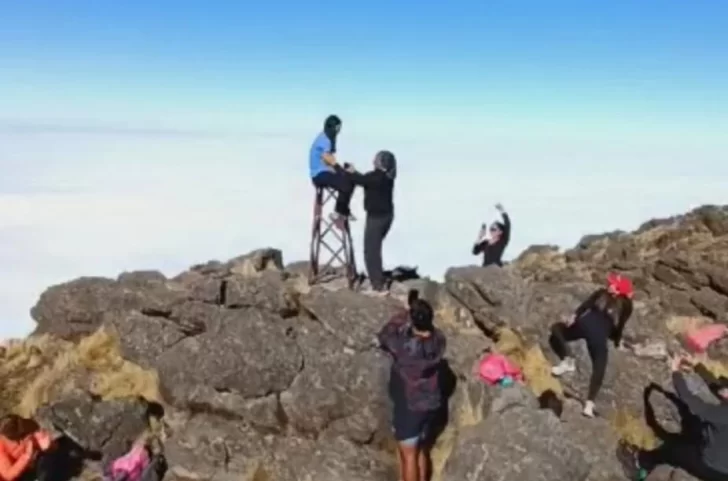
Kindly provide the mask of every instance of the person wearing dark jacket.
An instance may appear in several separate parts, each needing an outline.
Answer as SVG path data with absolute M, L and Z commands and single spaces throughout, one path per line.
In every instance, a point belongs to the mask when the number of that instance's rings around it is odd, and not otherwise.
M 390 151 L 380 151 L 375 155 L 373 171 L 363 174 L 351 170 L 350 174 L 354 184 L 362 187 L 364 191 L 364 208 L 367 213 L 364 236 L 364 257 L 367 273 L 374 291 L 385 292 L 385 280 L 383 272 L 382 249 L 383 242 L 391 227 L 394 217 L 393 194 L 396 172 L 396 158 Z
M 608 279 L 608 287 L 597 290 L 577 308 L 573 316 L 566 321 L 554 324 L 551 329 L 550 345 L 562 361 L 551 370 L 556 377 L 575 371 L 576 367 L 569 343 L 581 339 L 585 339 L 592 365 L 592 372 L 583 414 L 588 417 L 594 417 L 594 401 L 602 385 L 608 360 L 608 341 L 611 339 L 616 347 L 620 347 L 625 326 L 633 311 L 633 286 L 629 279 L 617 274 L 609 274 Z
M 472 254 L 475 255 L 483 254 L 483 261 L 482 266 L 495 265 L 502 266 L 502 256 L 510 240 L 511 226 L 510 218 L 500 203 L 495 206 L 501 214 L 502 218 L 502 222 L 496 222 L 491 225 L 489 229 L 483 223 L 478 237 L 473 245 Z
M 671 363 L 673 386 L 678 397 L 687 407 L 691 414 L 699 420 L 702 427 L 699 440 L 684 436 L 672 436 L 657 448 L 650 451 L 642 450 L 622 444 L 619 448 L 618 456 L 629 477 L 636 480 L 644 480 L 657 465 L 665 464 L 682 469 L 702 481 L 728 481 L 728 379 L 722 377 L 716 378 L 704 367 L 688 357 L 676 356 Z M 682 369 L 687 366 L 693 366 L 696 372 L 705 382 L 718 399 L 717 404 L 706 402 L 689 389 Z
M 391 356 L 392 360 L 389 389 L 393 405 L 393 428 L 398 447 L 401 481 L 426 481 L 430 475 L 429 447 L 432 442 L 430 431 L 436 419 L 437 413 L 445 401 L 440 382 L 440 373 L 446 347 L 445 335 L 433 325 L 434 312 L 430 304 L 420 299 L 417 290 L 411 290 L 408 296 L 409 309 L 393 317 L 378 334 L 379 345 Z

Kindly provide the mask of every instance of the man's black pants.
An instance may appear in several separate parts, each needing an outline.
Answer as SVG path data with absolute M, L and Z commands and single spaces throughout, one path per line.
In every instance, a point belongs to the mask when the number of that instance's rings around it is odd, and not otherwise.
M 321 188 L 333 188 L 337 193 L 337 198 L 335 208 L 335 212 L 340 215 L 347 217 L 350 215 L 350 208 L 349 206 L 354 189 L 354 185 L 346 171 L 339 169 L 334 172 L 329 171 L 320 173 L 312 179 L 314 186 Z

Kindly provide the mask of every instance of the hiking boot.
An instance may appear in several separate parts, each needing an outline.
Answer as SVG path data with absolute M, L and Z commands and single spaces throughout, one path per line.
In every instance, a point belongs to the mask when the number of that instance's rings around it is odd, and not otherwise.
M 568 373 L 572 373 L 576 371 L 575 363 L 574 359 L 570 358 L 565 358 L 557 365 L 553 367 L 551 371 L 554 376 L 561 376 Z
M 345 230 L 346 224 L 346 217 L 336 213 L 331 213 L 329 217 L 334 226 L 340 230 Z
M 620 442 L 616 450 L 616 456 L 627 479 L 634 481 L 644 481 L 650 472 L 640 466 L 638 458 L 638 449 L 624 442 Z

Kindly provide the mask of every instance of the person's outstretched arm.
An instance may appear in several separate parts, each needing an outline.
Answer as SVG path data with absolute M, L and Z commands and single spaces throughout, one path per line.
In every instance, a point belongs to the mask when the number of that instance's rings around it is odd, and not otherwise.
M 497 204 L 496 209 L 500 212 L 503 222 L 503 232 L 502 234 L 503 244 L 507 244 L 510 240 L 511 228 L 511 220 L 508 214 L 504 208 L 501 204 Z
M 696 364 L 693 369 L 696 374 L 708 385 L 714 385 L 718 383 L 719 379 L 711 373 L 705 365 L 701 364 Z
M 328 165 L 334 167 L 338 166 L 338 164 L 336 158 L 334 154 L 329 152 L 324 152 L 321 157 L 324 162 Z
M 348 172 L 352 181 L 355 185 L 360 186 L 366 189 L 368 188 L 375 187 L 377 183 L 377 177 L 374 170 L 367 173 L 362 174 L 354 170 L 348 171 Z
M 377 337 L 380 347 L 384 350 L 393 355 L 397 354 L 397 343 L 401 326 L 407 322 L 407 312 L 406 311 L 392 317 L 382 328 L 378 333 Z
M 487 225 L 483 224 L 480 230 L 472 249 L 472 254 L 477 255 L 481 254 L 486 248 L 488 244 L 486 237 L 487 229 Z
M 473 245 L 472 252 L 473 255 L 478 255 L 483 253 L 487 245 L 487 241 L 480 241 L 482 242 L 477 242 Z

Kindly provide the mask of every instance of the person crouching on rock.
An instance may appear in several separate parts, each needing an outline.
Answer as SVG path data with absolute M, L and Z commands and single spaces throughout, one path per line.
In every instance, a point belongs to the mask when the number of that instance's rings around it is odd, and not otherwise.
M 393 405 L 393 431 L 398 444 L 401 481 L 428 481 L 430 474 L 429 448 L 431 444 L 431 430 L 436 414 L 444 401 L 441 387 L 439 382 L 446 342 L 444 334 L 433 326 L 433 310 L 429 303 L 419 298 L 418 292 L 412 289 L 408 296 L 409 309 L 393 317 L 382 329 L 378 335 L 379 344 L 393 359 L 390 377 L 389 390 Z
M 392 225 L 394 213 L 393 198 L 393 193 L 396 174 L 396 158 L 390 151 L 379 151 L 374 158 L 374 169 L 366 174 L 361 174 L 353 170 L 350 171 L 351 177 L 355 185 L 361 186 L 364 191 L 364 207 L 367 214 L 365 226 L 364 241 L 364 256 L 367 273 L 374 292 L 385 292 L 385 278 L 383 273 L 382 244 Z
M 8 415 L 0 420 L 0 481 L 14 481 L 22 479 L 40 479 L 40 471 L 47 471 L 39 469 L 45 453 L 49 450 L 53 442 L 50 434 L 42 430 L 35 421 L 27 419 L 14 415 Z
M 728 393 L 728 378 L 716 377 L 705 368 L 690 357 L 677 356 L 671 361 L 672 379 L 675 392 L 679 399 L 696 419 L 701 429 L 699 433 L 690 429 L 688 433 L 673 434 L 654 450 L 645 451 L 621 442 L 618 448 L 617 456 L 629 478 L 635 480 L 644 480 L 655 467 L 665 464 L 682 469 L 701 481 L 728 481 Z M 691 391 L 682 370 L 687 367 L 692 367 L 708 386 L 717 399 L 717 403 L 707 402 Z
M 616 347 L 620 347 L 624 327 L 633 310 L 633 286 L 628 278 L 611 273 L 608 277 L 608 287 L 599 289 L 577 308 L 576 312 L 568 321 L 557 323 L 552 326 L 550 340 L 552 348 L 562 361 L 551 370 L 554 375 L 559 376 L 575 371 L 575 361 L 568 343 L 581 339 L 585 339 L 592 366 L 592 372 L 583 414 L 589 417 L 594 417 L 594 401 L 602 385 L 608 360 L 608 340 L 611 339 Z

